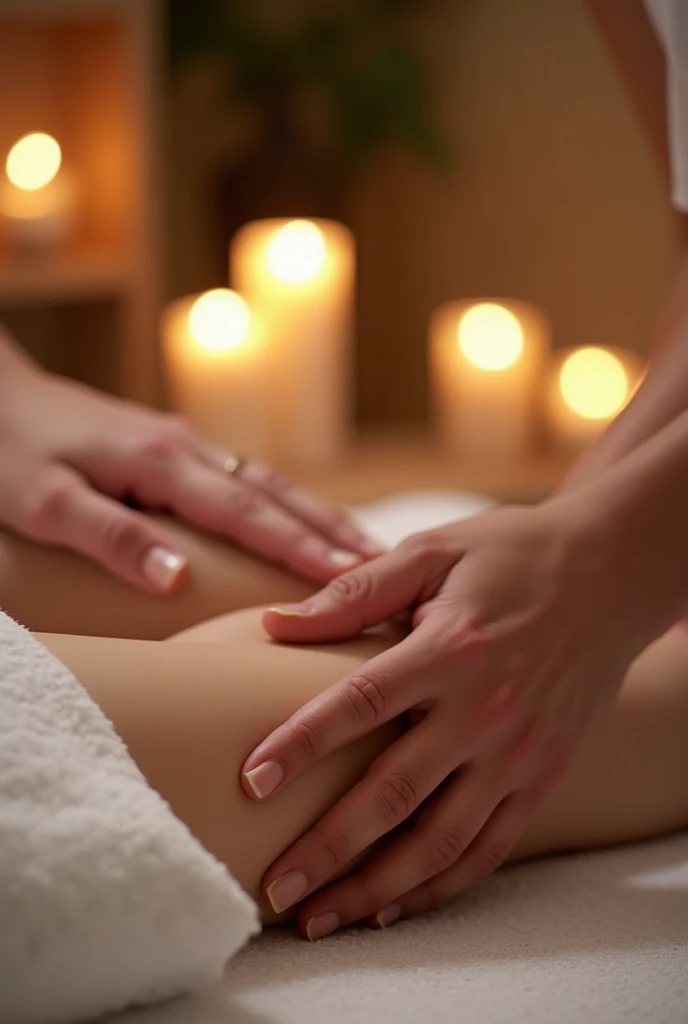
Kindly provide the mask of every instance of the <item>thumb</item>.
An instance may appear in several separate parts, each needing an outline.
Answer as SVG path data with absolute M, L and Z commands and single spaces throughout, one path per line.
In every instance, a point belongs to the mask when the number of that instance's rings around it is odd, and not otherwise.
M 454 560 L 436 546 L 425 541 L 426 535 L 418 535 L 391 552 L 338 576 L 313 596 L 301 603 L 270 607 L 263 615 L 263 626 L 273 639 L 283 642 L 331 642 L 348 639 L 371 627 L 379 625 L 409 610 L 420 600 L 426 600 L 432 595 L 428 590 L 429 583 L 437 590 Z
M 170 542 L 163 531 L 145 516 L 94 490 L 76 473 L 62 469 L 58 474 L 53 473 L 45 492 L 45 499 L 38 505 L 38 518 L 34 517 L 27 532 L 37 540 L 62 546 L 79 553 L 100 564 L 116 577 L 149 593 L 162 594 L 176 589 L 184 581 L 188 561 Z

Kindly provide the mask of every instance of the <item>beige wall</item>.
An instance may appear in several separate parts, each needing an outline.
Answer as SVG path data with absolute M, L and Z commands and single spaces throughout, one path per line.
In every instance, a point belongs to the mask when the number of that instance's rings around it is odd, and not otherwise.
M 672 257 L 671 218 L 660 177 L 581 0 L 446 0 L 418 21 L 416 36 L 431 62 L 437 87 L 441 120 L 453 150 L 453 168 L 440 174 L 403 155 L 384 158 L 356 187 L 353 215 L 360 257 L 359 409 L 363 420 L 420 419 L 425 413 L 425 331 L 430 310 L 444 300 L 467 295 L 513 295 L 540 303 L 552 316 L 556 345 L 598 342 L 645 348 L 652 314 Z M 176 291 L 186 281 L 195 288 L 202 262 L 195 247 L 203 245 L 203 226 L 195 222 L 189 190 L 177 241 L 185 240 L 173 266 Z

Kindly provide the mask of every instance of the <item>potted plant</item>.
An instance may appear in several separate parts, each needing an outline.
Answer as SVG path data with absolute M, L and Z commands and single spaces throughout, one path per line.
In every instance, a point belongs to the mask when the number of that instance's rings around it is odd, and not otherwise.
M 323 216 L 346 220 L 345 201 L 347 184 L 389 141 L 404 144 L 426 160 L 439 161 L 445 153 L 434 122 L 427 71 L 422 60 L 408 40 L 407 19 L 412 12 L 428 5 L 428 0 L 305 0 L 297 4 L 276 0 L 169 0 L 170 53 L 173 76 L 183 76 L 196 61 L 218 65 L 224 73 L 218 99 L 249 111 L 254 129 L 240 159 L 217 170 L 215 186 L 209 189 L 218 226 L 218 255 L 226 268 L 227 243 L 235 230 L 248 220 L 271 216 Z

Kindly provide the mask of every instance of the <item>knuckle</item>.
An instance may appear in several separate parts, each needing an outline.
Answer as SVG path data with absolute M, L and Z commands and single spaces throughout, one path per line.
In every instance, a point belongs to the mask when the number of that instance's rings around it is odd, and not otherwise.
M 327 587 L 329 594 L 337 604 L 343 604 L 365 602 L 371 598 L 373 589 L 372 577 L 364 568 L 344 574 L 335 578 Z
M 315 827 L 313 837 L 314 843 L 322 852 L 325 861 L 327 877 L 333 872 L 347 864 L 351 858 L 350 844 L 343 832 L 332 827 L 322 828 Z
M 103 551 L 115 557 L 119 560 L 124 560 L 128 558 L 142 546 L 144 539 L 141 527 L 136 519 L 127 515 L 116 515 L 105 517 L 101 527 L 101 539 Z
M 387 700 L 382 679 L 369 670 L 361 672 L 348 683 L 342 690 L 342 699 L 351 718 L 358 724 L 366 726 L 374 726 L 384 720 L 387 707 Z
M 444 553 L 444 542 L 440 535 L 432 530 L 410 536 L 403 540 L 397 550 L 402 553 L 407 560 L 425 562 L 434 558 Z
M 396 826 L 408 818 L 417 807 L 419 802 L 418 787 L 414 778 L 408 772 L 398 771 L 385 777 L 381 782 L 375 798 L 375 805 L 379 816 L 384 823 L 389 828 Z
M 55 527 L 62 517 L 74 491 L 74 484 L 68 477 L 58 474 L 46 473 L 39 480 L 29 494 L 24 510 L 24 523 L 29 532 L 37 538 L 49 539 Z
M 307 720 L 303 719 L 294 723 L 290 728 L 290 743 L 299 753 L 305 761 L 310 762 L 317 759 L 320 745 L 317 731 Z
M 290 478 L 284 473 L 274 467 L 265 465 L 260 467 L 260 474 L 256 481 L 258 485 L 276 497 L 282 497 L 293 489 L 293 484 Z
M 503 865 L 509 853 L 509 847 L 505 844 L 493 842 L 481 843 L 476 851 L 476 865 L 475 876 L 476 880 L 487 876 L 491 874 Z
M 477 615 L 463 616 L 460 622 L 449 627 L 444 637 L 444 646 L 447 653 L 464 657 L 480 658 L 487 658 L 493 653 L 494 641 L 490 640 L 482 630 L 476 625 Z
M 432 875 L 440 873 L 455 864 L 465 851 L 468 844 L 465 834 L 455 826 L 445 826 L 431 833 L 428 840 L 424 866 L 428 873 Z
M 236 481 L 227 481 L 227 487 L 225 499 L 225 505 L 230 515 L 239 518 L 249 518 L 258 514 L 265 504 L 256 489 Z
M 169 416 L 156 418 L 148 432 L 144 433 L 137 446 L 137 453 L 140 459 L 147 461 L 163 462 L 169 460 L 189 438 L 192 433 L 191 426 L 181 417 L 173 414 Z

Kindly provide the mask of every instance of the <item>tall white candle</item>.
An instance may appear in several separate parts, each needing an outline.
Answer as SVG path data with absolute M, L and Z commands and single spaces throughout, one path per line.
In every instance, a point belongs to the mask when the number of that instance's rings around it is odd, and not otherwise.
M 643 374 L 643 361 L 635 352 L 614 347 L 583 346 L 555 351 L 550 367 L 547 394 L 550 431 L 557 446 L 572 449 L 583 447 L 593 442 L 629 401 Z
M 434 313 L 430 327 L 430 349 L 432 396 L 437 429 L 443 444 L 451 453 L 466 462 L 482 460 L 499 461 L 526 456 L 533 444 L 537 420 L 539 389 L 543 359 L 549 344 L 549 327 L 546 317 L 540 309 L 525 301 L 501 300 L 470 300 L 448 303 Z
M 260 318 L 265 334 L 269 385 L 271 458 L 278 464 L 293 468 L 326 466 L 341 455 L 346 444 L 350 417 L 350 368 L 355 255 L 352 235 L 343 225 L 327 220 L 262 220 L 245 225 L 233 239 L 230 250 L 231 283 Z
M 66 238 L 73 224 L 76 194 L 73 175 L 63 166 L 60 146 L 53 137 L 44 133 L 36 132 L 22 137 L 13 145 L 6 159 L 4 174 L 0 180 L 0 213 L 3 229 L 11 244 L 21 249 L 36 250 L 48 249 Z
M 243 299 L 229 289 L 216 289 L 202 294 L 181 298 L 169 304 L 163 312 L 162 331 L 166 377 L 173 406 L 206 437 L 234 453 L 257 458 L 266 458 L 267 430 L 264 355 L 259 323 Z

